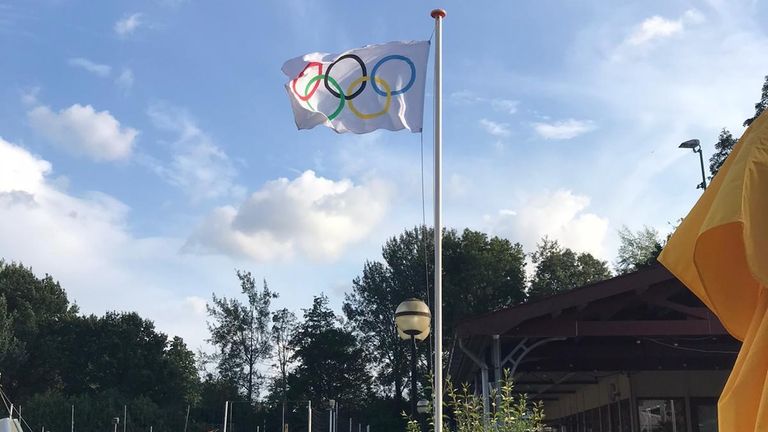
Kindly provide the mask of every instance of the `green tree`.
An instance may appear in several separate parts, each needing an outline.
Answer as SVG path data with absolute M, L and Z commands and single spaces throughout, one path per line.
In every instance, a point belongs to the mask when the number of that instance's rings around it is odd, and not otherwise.
M 207 322 L 211 336 L 209 340 L 217 349 L 214 357 L 217 362 L 217 369 L 220 376 L 226 381 L 237 383 L 250 403 L 259 395 L 264 376 L 258 369 L 260 362 L 269 358 L 271 353 L 271 337 L 269 324 L 271 317 L 270 307 L 272 299 L 276 298 L 277 294 L 270 291 L 265 280 L 261 291 L 257 290 L 255 280 L 250 272 L 237 271 L 237 276 L 240 282 L 241 289 L 247 300 L 245 304 L 237 299 L 220 298 L 213 294 L 212 303 L 207 305 L 207 310 L 212 321 Z
M 0 370 L 16 370 L 23 359 L 24 355 L 23 346 L 15 336 L 13 330 L 13 318 L 7 308 L 7 303 L 4 296 L 0 295 Z
M 304 316 L 291 341 L 292 359 L 297 365 L 288 377 L 288 385 L 291 399 L 311 399 L 316 406 L 330 399 L 336 400 L 348 408 L 363 406 L 371 395 L 372 378 L 368 370 L 368 361 L 363 348 L 352 331 L 345 329 L 340 320 L 330 308 L 326 296 L 322 295 L 314 298 L 311 308 L 303 310 Z
M 588 253 L 577 253 L 568 248 L 562 248 L 557 240 L 550 240 L 545 236 L 537 246 L 537 250 L 530 256 L 536 268 L 530 284 L 529 295 L 531 299 L 539 299 L 592 283 L 607 279 L 611 274 L 606 262 L 597 259 Z
M 280 392 L 281 402 L 284 411 L 287 400 L 287 394 L 288 390 L 287 385 L 288 375 L 291 365 L 291 350 L 290 343 L 297 326 L 297 319 L 294 313 L 284 308 L 276 311 L 272 316 L 272 329 L 271 337 L 275 352 L 275 367 L 278 373 L 277 378 L 273 384 L 273 393 L 276 389 Z
M 657 230 L 653 228 L 646 226 L 636 232 L 631 231 L 628 227 L 622 226 L 618 232 L 620 243 L 616 261 L 614 266 L 618 274 L 624 274 L 632 272 L 655 264 L 658 257 L 663 247 Z
M 36 354 L 46 349 L 46 342 L 40 340 L 62 322 L 77 315 L 78 308 L 70 304 L 65 292 L 51 276 L 37 277 L 31 269 L 15 263 L 7 263 L 0 258 L 0 297 L 4 298 L 3 324 L 11 329 L 5 331 L 15 342 L 13 347 L 8 346 L 4 359 L 0 359 L 0 368 L 4 372 L 0 378 L 0 384 L 20 397 L 24 397 L 39 391 L 44 391 L 59 382 L 54 363 Z
M 709 165 L 710 175 L 710 181 L 717 174 L 728 156 L 732 151 L 737 141 L 727 129 L 723 128 L 719 136 L 718 141 L 715 145 L 716 152 L 711 156 Z
M 468 317 L 489 312 L 523 302 L 526 298 L 525 289 L 525 254 L 521 245 L 499 237 L 491 237 L 481 232 L 466 229 L 459 235 L 454 231 L 446 231 L 444 235 L 444 311 L 445 325 L 448 330 L 448 337 L 452 338 L 452 330 L 458 322 Z
M 433 229 L 414 228 L 388 240 L 382 248 L 383 262 L 366 262 L 361 275 L 353 280 L 353 291 L 345 297 L 344 311 L 372 358 L 379 390 L 397 401 L 401 400 L 409 372 L 407 344 L 398 338 L 394 322 L 394 312 L 398 304 L 407 298 L 416 297 L 427 300 L 426 295 L 433 285 Z M 454 229 L 443 232 L 444 270 L 443 286 L 444 296 L 444 326 L 447 330 L 446 338 L 451 338 L 451 330 L 458 321 L 468 316 L 486 312 L 521 302 L 525 296 L 524 254 L 521 245 L 468 229 L 459 234 Z M 421 356 L 427 357 L 429 343 L 421 343 L 419 347 Z
M 755 105 L 755 115 L 747 119 L 746 119 L 743 125 L 748 126 L 755 120 L 759 117 L 762 112 L 768 109 L 768 75 L 766 75 L 762 88 L 761 93 L 761 97 L 759 101 Z

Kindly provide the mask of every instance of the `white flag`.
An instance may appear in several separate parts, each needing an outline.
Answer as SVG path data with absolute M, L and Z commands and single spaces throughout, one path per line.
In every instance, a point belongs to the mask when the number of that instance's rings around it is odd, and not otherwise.
M 355 49 L 338 54 L 312 53 L 287 61 L 281 69 L 289 78 L 286 87 L 292 106 L 296 124 L 299 129 L 310 129 L 322 123 L 338 132 L 366 133 L 378 129 L 398 130 L 407 129 L 413 132 L 422 132 L 425 78 L 429 48 L 429 41 L 408 42 L 394 42 Z

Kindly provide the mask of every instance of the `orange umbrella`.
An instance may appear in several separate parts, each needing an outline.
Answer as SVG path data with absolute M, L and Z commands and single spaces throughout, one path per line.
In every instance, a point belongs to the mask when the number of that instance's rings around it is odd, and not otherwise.
M 658 259 L 714 312 L 728 331 L 743 343 L 735 365 L 718 403 L 719 427 L 720 432 L 739 432 L 768 431 L 768 115 L 762 115 L 747 129 L 708 188 L 671 237 Z

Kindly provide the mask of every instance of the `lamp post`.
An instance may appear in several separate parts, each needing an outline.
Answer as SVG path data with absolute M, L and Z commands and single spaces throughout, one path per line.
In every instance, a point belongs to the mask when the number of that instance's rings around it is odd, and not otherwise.
M 411 390 L 410 394 L 411 412 L 411 416 L 415 418 L 417 412 L 416 357 L 416 341 L 422 341 L 430 334 L 430 328 L 431 314 L 428 306 L 421 300 L 415 298 L 411 298 L 400 303 L 395 312 L 395 322 L 400 338 L 406 340 L 410 339 L 411 343 Z
M 699 153 L 702 178 L 702 182 L 697 185 L 697 189 L 700 188 L 706 191 L 706 179 L 704 167 L 703 156 L 702 150 L 698 139 L 691 139 L 680 144 L 678 148 L 691 149 L 695 153 Z
M 334 399 L 330 399 L 329 402 L 329 431 L 332 432 L 334 431 L 334 415 L 333 417 L 334 410 L 336 403 Z

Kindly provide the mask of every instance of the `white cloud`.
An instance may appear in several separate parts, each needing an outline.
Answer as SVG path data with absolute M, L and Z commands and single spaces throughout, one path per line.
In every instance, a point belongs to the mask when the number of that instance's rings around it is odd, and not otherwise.
M 467 105 L 481 103 L 488 104 L 496 111 L 503 112 L 507 114 L 514 114 L 518 111 L 519 101 L 509 99 L 497 98 L 490 98 L 482 97 L 471 91 L 467 90 L 462 90 L 451 93 L 450 97 L 455 103 Z
M 39 276 L 48 273 L 61 282 L 71 301 L 76 301 L 84 313 L 102 313 L 107 310 L 135 310 L 156 322 L 160 330 L 184 337 L 191 349 L 205 344 L 205 301 L 200 295 L 207 296 L 213 287 L 236 286 L 231 270 L 233 264 L 210 256 L 203 262 L 200 257 L 178 254 L 183 241 L 175 238 L 138 238 L 129 232 L 126 220 L 130 210 L 126 205 L 112 197 L 99 192 L 88 192 L 79 196 L 62 190 L 52 178 L 53 168 L 49 162 L 12 143 L 0 138 L 0 252 L 0 258 L 30 266 Z
M 125 67 L 115 80 L 115 82 L 122 90 L 127 91 L 133 86 L 134 80 L 134 75 L 131 69 Z
M 347 179 L 336 181 L 317 176 L 313 171 L 307 171 L 293 180 L 282 178 L 267 183 L 243 202 L 238 209 L 228 206 L 219 208 L 210 214 L 188 241 L 185 251 L 202 253 L 218 253 L 260 261 L 281 260 L 303 255 L 317 261 L 328 261 L 339 257 L 346 247 L 366 237 L 385 215 L 390 199 L 389 187 L 375 180 L 357 186 Z
M 536 244 L 544 235 L 557 240 L 563 245 L 577 251 L 589 252 L 598 257 L 606 258 L 605 242 L 609 224 L 608 219 L 587 211 L 590 204 L 590 198 L 583 195 L 577 195 L 568 190 L 559 190 L 553 193 L 546 192 L 530 199 L 517 209 L 502 209 L 495 215 L 486 217 L 487 224 L 493 232 L 522 243 L 527 251 L 535 250 Z
M 504 99 L 491 99 L 491 104 L 494 109 L 498 111 L 505 112 L 509 114 L 515 114 L 518 109 L 519 101 Z
M 110 161 L 128 158 L 131 154 L 135 139 L 139 132 L 133 128 L 121 126 L 120 122 L 107 111 L 96 112 L 91 105 L 75 104 L 56 113 L 47 106 L 38 106 L 28 111 L 27 116 L 33 128 L 52 142 L 57 144 L 71 153 L 86 156 L 95 161 Z
M 79 57 L 77 58 L 70 58 L 68 62 L 70 66 L 77 67 L 87 71 L 98 76 L 103 77 L 108 77 L 110 74 L 112 69 L 110 65 L 96 63 L 88 59 Z
M 633 46 L 639 46 L 647 44 L 655 40 L 667 38 L 684 32 L 686 24 L 698 24 L 704 22 L 705 18 L 701 12 L 695 9 L 689 9 L 679 19 L 673 20 L 658 16 L 653 16 L 644 20 L 626 40 L 626 43 Z
M 114 25 L 114 30 L 117 35 L 123 37 L 133 34 L 135 31 L 142 23 L 141 19 L 142 15 L 141 13 L 135 13 L 118 20 Z
M 481 119 L 479 122 L 480 126 L 489 134 L 495 137 L 499 138 L 503 138 L 511 136 L 511 131 L 508 124 L 495 122 L 487 119 Z
M 34 106 L 38 104 L 38 96 L 40 92 L 40 87 L 36 86 L 28 89 L 23 90 L 21 93 L 21 100 L 22 104 L 28 107 L 30 106 Z
M 533 123 L 533 127 L 536 133 L 544 139 L 553 140 L 562 140 L 571 139 L 595 129 L 595 124 L 591 121 L 584 121 L 572 119 L 568 119 L 563 121 L 545 122 L 539 122 Z
M 195 122 L 184 110 L 162 105 L 153 105 L 146 111 L 155 126 L 176 135 L 171 146 L 172 155 L 170 162 L 164 163 L 149 159 L 142 160 L 157 173 L 171 184 L 181 189 L 194 201 L 227 197 L 241 197 L 245 190 L 234 182 L 238 172 L 228 156 Z
M 671 20 L 658 16 L 653 16 L 643 21 L 638 28 L 627 40 L 630 45 L 641 45 L 649 42 L 653 40 L 668 37 L 683 31 L 683 25 L 681 21 L 677 20 Z

